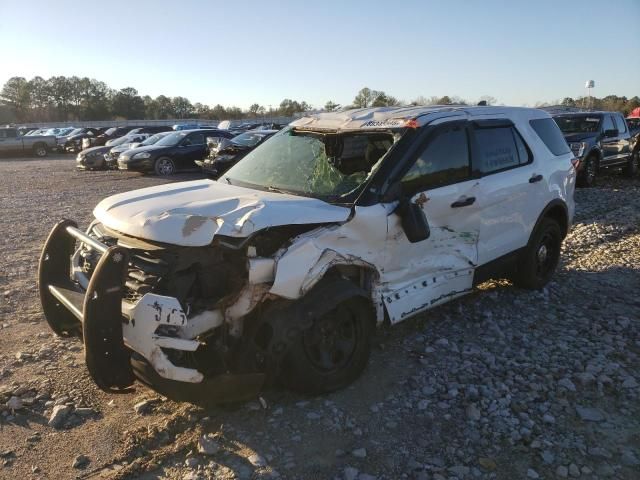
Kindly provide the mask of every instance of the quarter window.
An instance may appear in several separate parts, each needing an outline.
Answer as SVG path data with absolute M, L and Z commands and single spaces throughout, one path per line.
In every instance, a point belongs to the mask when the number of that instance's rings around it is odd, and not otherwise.
M 436 137 L 432 139 L 419 156 L 414 164 L 402 179 L 403 191 L 413 192 L 466 180 L 470 177 L 470 161 L 466 129 L 462 126 L 450 126 L 439 132 Z
M 528 163 L 530 160 L 529 152 L 520 136 L 513 127 L 498 127 L 496 128 L 479 128 L 475 130 L 475 136 L 477 147 L 477 152 L 474 169 L 482 174 L 488 174 L 497 172 Z
M 529 122 L 531 126 L 550 151 L 555 155 L 558 156 L 566 154 L 570 152 L 568 145 L 561 131 L 555 121 L 550 118 L 533 119 Z

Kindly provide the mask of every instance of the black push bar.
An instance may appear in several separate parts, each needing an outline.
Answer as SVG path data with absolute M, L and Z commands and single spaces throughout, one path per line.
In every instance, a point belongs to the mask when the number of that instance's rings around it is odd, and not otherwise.
M 76 223 L 70 220 L 63 220 L 54 226 L 47 239 L 39 262 L 38 281 L 40 299 L 46 320 L 55 333 L 62 336 L 80 336 L 84 342 L 85 359 L 90 375 L 100 388 L 108 392 L 122 391 L 133 384 L 134 377 L 130 362 L 131 352 L 124 344 L 122 325 L 122 298 L 129 262 L 129 251 L 121 246 L 107 246 L 79 230 Z M 71 278 L 71 258 L 76 247 L 76 240 L 102 254 L 91 276 L 86 291 Z

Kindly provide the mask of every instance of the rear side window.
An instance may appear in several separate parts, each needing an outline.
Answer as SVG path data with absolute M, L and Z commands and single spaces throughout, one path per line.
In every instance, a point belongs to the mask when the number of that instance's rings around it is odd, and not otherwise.
M 185 145 L 201 145 L 205 143 L 204 133 L 197 133 L 190 135 L 185 141 Z
M 611 115 L 605 115 L 604 118 L 604 122 L 602 130 L 605 132 L 608 130 L 612 130 L 616 128 L 611 117 Z
M 620 134 L 621 133 L 625 133 L 627 130 L 625 122 L 622 116 L 618 115 L 614 116 L 617 128 Z
M 570 149 L 561 131 L 555 121 L 550 118 L 530 120 L 531 126 L 550 151 L 557 156 L 563 155 L 569 153 Z
M 490 174 L 522 165 L 530 162 L 530 155 L 520 136 L 513 127 L 498 127 L 494 128 L 480 128 L 475 130 L 475 136 L 477 152 L 474 158 L 474 170 L 482 174 Z

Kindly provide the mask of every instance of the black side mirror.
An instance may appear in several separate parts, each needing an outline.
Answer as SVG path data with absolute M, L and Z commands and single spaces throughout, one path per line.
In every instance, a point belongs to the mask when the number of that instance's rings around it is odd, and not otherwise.
M 618 129 L 608 129 L 604 131 L 604 136 L 607 137 L 617 137 L 619 133 Z
M 416 243 L 428 239 L 430 236 L 430 228 L 427 219 L 421 206 L 406 199 L 402 199 L 398 207 L 397 212 L 401 219 L 401 224 L 409 242 Z

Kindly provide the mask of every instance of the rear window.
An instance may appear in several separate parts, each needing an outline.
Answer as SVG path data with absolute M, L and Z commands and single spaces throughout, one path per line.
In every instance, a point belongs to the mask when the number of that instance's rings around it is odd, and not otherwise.
M 570 153 L 570 149 L 560 129 L 555 121 L 550 118 L 530 120 L 531 126 L 548 148 L 554 155 L 558 156 Z

